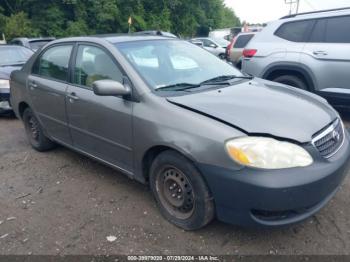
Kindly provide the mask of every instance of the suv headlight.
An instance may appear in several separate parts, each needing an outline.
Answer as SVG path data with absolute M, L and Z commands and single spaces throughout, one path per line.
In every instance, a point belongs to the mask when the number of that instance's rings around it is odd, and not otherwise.
M 10 88 L 9 81 L 9 80 L 0 79 L 0 88 Z
M 242 165 L 266 169 L 279 169 L 297 167 L 304 167 L 312 164 L 313 160 L 309 153 L 300 146 L 287 142 L 282 142 L 275 139 L 262 137 L 242 137 L 236 139 L 230 140 L 226 142 L 226 149 L 228 154 L 233 160 Z

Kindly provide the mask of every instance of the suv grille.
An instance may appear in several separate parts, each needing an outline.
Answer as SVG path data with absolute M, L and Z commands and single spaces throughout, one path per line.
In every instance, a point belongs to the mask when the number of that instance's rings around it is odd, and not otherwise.
M 314 136 L 312 140 L 313 145 L 314 145 L 323 157 L 328 158 L 332 156 L 339 150 L 343 143 L 344 137 L 344 132 L 342 122 L 338 119 L 337 119 L 329 126 L 325 128 L 316 134 Z

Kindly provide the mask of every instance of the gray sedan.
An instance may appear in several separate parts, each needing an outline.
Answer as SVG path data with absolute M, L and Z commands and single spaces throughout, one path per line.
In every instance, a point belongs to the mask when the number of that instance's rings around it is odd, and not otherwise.
M 238 70 L 199 47 L 182 40 L 151 36 L 121 36 L 103 38 L 91 37 L 71 38 L 54 41 L 35 54 L 20 71 L 11 74 L 11 101 L 16 115 L 23 120 L 30 144 L 38 151 L 45 151 L 53 148 L 56 143 L 66 146 L 123 172 L 131 178 L 149 185 L 164 217 L 174 224 L 186 230 L 198 229 L 209 223 L 215 216 L 221 221 L 242 225 L 274 227 L 299 222 L 309 217 L 326 205 L 336 192 L 345 176 L 350 152 L 349 137 L 337 112 L 320 97 L 291 87 L 243 75 Z

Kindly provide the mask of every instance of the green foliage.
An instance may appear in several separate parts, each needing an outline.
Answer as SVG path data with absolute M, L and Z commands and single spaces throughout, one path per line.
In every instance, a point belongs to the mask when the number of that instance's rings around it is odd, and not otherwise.
M 12 15 L 6 19 L 5 18 L 5 23 L 4 32 L 8 40 L 9 39 L 16 37 L 25 35 L 26 36 L 34 36 L 36 33 L 32 26 L 30 21 L 27 17 L 27 15 L 23 12 L 19 12 L 19 13 Z
M 208 28 L 212 29 L 237 26 L 241 23 L 232 10 L 228 8 L 224 5 L 223 0 L 169 0 L 50 0 L 0 0 L 0 32 L 5 32 L 8 39 L 17 36 L 52 36 L 61 37 L 78 35 L 114 33 L 125 33 L 129 31 L 128 19 L 131 15 L 133 22 L 131 26 L 131 31 L 150 30 L 159 30 L 168 31 L 183 36 L 193 36 L 200 32 L 206 32 Z

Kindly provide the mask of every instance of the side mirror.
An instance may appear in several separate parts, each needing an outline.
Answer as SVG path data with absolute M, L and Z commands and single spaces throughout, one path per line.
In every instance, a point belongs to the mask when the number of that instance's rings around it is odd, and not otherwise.
M 93 85 L 93 90 L 96 95 L 103 96 L 126 96 L 131 94 L 131 89 L 128 87 L 117 81 L 111 80 L 99 80 L 94 82 L 93 81 L 92 87 Z

